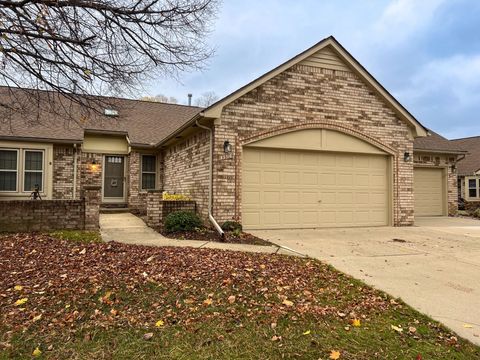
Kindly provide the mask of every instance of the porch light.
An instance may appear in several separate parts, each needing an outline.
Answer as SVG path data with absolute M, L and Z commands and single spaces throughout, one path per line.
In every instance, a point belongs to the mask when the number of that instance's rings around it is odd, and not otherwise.
M 98 172 L 99 168 L 99 165 L 95 159 L 92 159 L 89 165 L 89 170 L 94 173 Z
M 411 160 L 411 156 L 409 152 L 405 152 L 404 155 L 404 160 L 405 162 L 409 162 Z
M 223 145 L 224 153 L 226 153 L 227 154 L 232 152 L 232 147 L 229 141 L 227 140 L 225 140 Z

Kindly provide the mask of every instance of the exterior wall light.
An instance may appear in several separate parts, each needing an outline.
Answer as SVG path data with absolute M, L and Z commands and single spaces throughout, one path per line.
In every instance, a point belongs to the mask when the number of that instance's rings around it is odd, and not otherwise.
M 232 152 L 232 146 L 228 140 L 227 140 L 225 141 L 224 142 L 223 147 L 224 153 L 226 153 L 227 154 Z
M 405 152 L 404 155 L 404 161 L 407 162 L 411 161 L 411 156 L 409 152 Z
M 98 171 L 100 167 L 96 160 L 94 159 L 93 158 L 89 165 L 89 170 L 94 173 L 98 172 Z

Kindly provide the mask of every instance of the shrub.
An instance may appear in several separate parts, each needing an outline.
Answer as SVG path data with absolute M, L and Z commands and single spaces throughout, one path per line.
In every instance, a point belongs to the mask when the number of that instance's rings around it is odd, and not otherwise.
M 239 223 L 235 221 L 227 221 L 223 223 L 221 227 L 223 231 L 232 231 L 241 232 L 242 230 L 242 225 Z
M 202 221 L 196 213 L 189 211 L 177 211 L 171 213 L 166 216 L 164 224 L 165 231 L 169 233 L 171 232 L 184 231 L 192 231 L 198 228 L 202 227 Z
M 473 216 L 479 218 L 480 218 L 480 208 L 478 208 L 473 212 Z

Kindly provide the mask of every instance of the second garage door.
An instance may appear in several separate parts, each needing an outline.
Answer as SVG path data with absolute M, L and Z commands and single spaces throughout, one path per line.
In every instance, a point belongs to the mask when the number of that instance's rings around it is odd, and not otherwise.
M 414 206 L 415 216 L 440 216 L 445 215 L 445 190 L 443 174 L 443 169 L 435 168 L 426 168 L 418 167 L 414 169 L 414 190 L 415 208 Z
M 388 157 L 383 155 L 357 154 L 333 152 L 285 150 L 258 148 L 244 148 L 242 180 L 242 222 L 246 229 L 312 228 L 323 227 L 382 226 L 389 224 L 389 194 Z

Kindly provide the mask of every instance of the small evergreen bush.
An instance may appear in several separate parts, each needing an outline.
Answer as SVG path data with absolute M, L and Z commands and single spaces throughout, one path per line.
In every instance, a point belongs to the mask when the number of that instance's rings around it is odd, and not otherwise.
M 227 221 L 223 223 L 221 227 L 223 231 L 230 231 L 241 232 L 242 230 L 242 225 L 239 223 L 235 221 Z
M 165 231 L 168 233 L 182 231 L 193 231 L 198 228 L 202 227 L 202 221 L 196 213 L 189 211 L 178 211 L 170 213 L 166 216 L 164 224 Z

